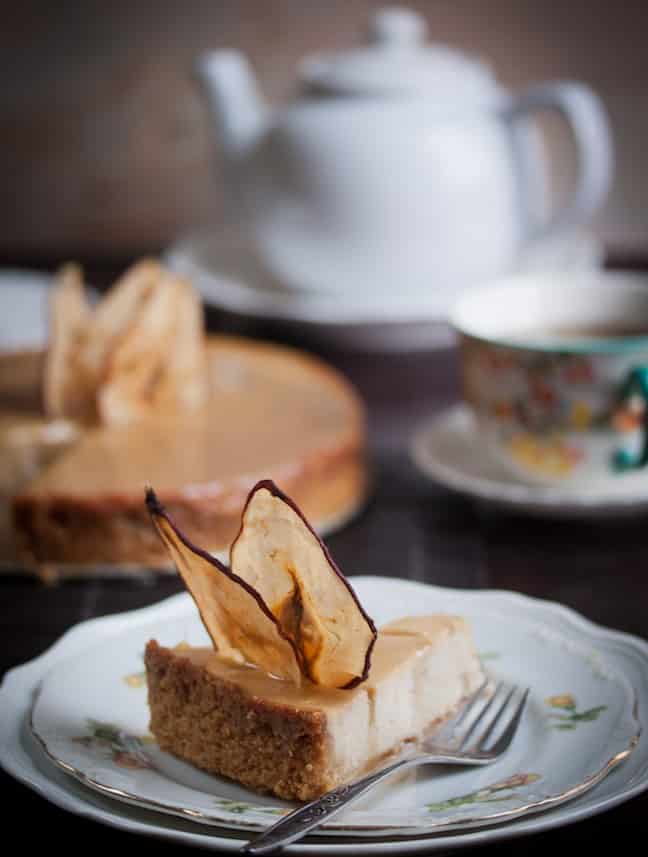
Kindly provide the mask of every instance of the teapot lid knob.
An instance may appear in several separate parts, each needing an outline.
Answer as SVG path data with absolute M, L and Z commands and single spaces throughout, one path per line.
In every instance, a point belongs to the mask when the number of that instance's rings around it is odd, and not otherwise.
M 349 51 L 311 56 L 302 61 L 299 74 L 307 92 L 339 96 L 348 94 L 399 97 L 425 97 L 434 105 L 450 103 L 454 112 L 459 104 L 471 108 L 499 102 L 500 92 L 491 70 L 480 61 L 440 44 L 427 44 L 426 21 L 421 15 L 407 8 L 387 6 L 379 9 L 372 16 L 369 27 L 371 43 Z
M 384 45 L 414 45 L 422 43 L 426 39 L 427 31 L 427 26 L 423 17 L 414 11 L 400 7 L 386 7 L 378 10 L 372 17 L 370 25 L 370 38 L 372 42 Z

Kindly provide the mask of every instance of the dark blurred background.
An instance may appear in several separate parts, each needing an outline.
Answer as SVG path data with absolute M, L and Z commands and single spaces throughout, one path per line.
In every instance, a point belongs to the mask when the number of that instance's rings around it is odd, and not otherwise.
M 246 51 L 257 71 L 265 94 L 274 103 L 290 96 L 295 85 L 295 64 L 305 53 L 350 47 L 364 38 L 371 9 L 386 4 L 365 0 L 147 0 L 108 2 L 5 2 L 0 29 L 0 55 L 3 69 L 0 84 L 0 256 L 3 261 L 36 263 L 70 256 L 117 261 L 161 248 L 197 224 L 225 218 L 218 159 L 204 105 L 191 73 L 195 54 L 209 47 L 234 46 Z M 648 192 L 648 172 L 643 165 L 648 146 L 648 3 L 643 0 L 433 0 L 413 2 L 405 4 L 427 16 L 430 38 L 488 58 L 503 83 L 516 91 L 531 82 L 552 78 L 575 78 L 590 84 L 603 97 L 612 121 L 618 163 L 613 189 L 594 226 L 611 255 L 631 261 L 648 255 L 648 227 L 644 213 Z M 570 182 L 574 155 L 559 121 L 545 125 L 554 159 L 553 175 L 557 186 Z

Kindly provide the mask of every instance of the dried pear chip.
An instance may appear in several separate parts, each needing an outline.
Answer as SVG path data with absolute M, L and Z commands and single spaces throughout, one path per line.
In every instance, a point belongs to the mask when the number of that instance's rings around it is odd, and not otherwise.
M 205 357 L 202 301 L 188 282 L 163 271 L 140 308 L 130 328 L 109 357 L 105 381 L 98 394 L 98 411 L 103 424 L 127 424 L 152 413 L 156 414 L 194 409 L 203 403 L 207 396 L 207 377 Z
M 161 406 L 166 406 L 168 397 L 173 397 L 173 405 L 179 404 L 183 409 L 195 409 L 204 403 L 208 395 L 207 368 L 204 330 L 205 326 L 202 300 L 199 294 L 188 281 L 177 278 L 176 282 L 180 290 L 180 300 L 177 312 L 173 346 L 168 357 L 165 376 L 156 393 L 156 401 Z
M 119 343 L 127 334 L 157 283 L 162 274 L 162 267 L 153 259 L 145 259 L 136 263 L 125 272 L 102 298 L 97 305 L 90 324 L 82 358 L 89 368 L 96 373 L 100 382 L 104 380 L 103 375 L 107 369 L 110 358 Z
M 352 688 L 368 677 L 371 654 L 376 637 L 376 626 L 363 609 L 350 585 L 331 557 L 327 549 L 296 506 L 269 480 L 263 480 L 253 489 L 244 508 L 241 529 L 231 548 L 230 565 L 234 573 L 260 594 L 279 624 L 296 648 L 302 671 L 316 684 L 332 688 Z
M 298 683 L 302 680 L 299 665 L 291 642 L 284 637 L 278 623 L 259 594 L 253 587 L 239 578 L 213 556 L 192 544 L 178 529 L 160 503 L 152 489 L 147 489 L 146 502 L 156 528 L 197 606 L 203 622 L 216 648 L 221 656 L 236 663 L 248 662 L 278 677 Z
M 85 295 L 82 271 L 78 265 L 70 263 L 63 266 L 57 274 L 50 296 L 49 314 L 50 318 L 49 345 L 45 361 L 43 390 L 45 413 L 51 417 L 69 417 L 84 421 L 92 418 L 93 405 L 90 379 L 84 371 L 81 361 L 81 352 L 83 344 L 83 335 L 91 316 L 91 308 Z
M 184 294 L 184 285 L 175 279 L 162 274 L 149 291 L 146 300 L 141 303 L 128 329 L 108 356 L 103 383 L 98 394 L 98 413 L 103 424 L 126 424 L 144 416 L 154 408 L 157 388 L 163 383 L 169 354 L 174 349 L 176 322 Z
M 202 300 L 190 283 L 163 268 L 156 260 L 144 259 L 127 270 L 93 309 L 86 300 L 80 268 L 71 264 L 63 268 L 53 291 L 50 343 L 45 370 L 45 405 L 49 416 L 71 418 L 83 423 L 117 425 L 128 424 L 149 416 L 194 409 L 203 404 L 209 393 Z

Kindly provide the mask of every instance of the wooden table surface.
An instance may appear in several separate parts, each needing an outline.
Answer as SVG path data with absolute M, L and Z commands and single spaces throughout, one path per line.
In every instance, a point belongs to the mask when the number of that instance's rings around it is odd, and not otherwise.
M 648 638 L 648 520 L 643 517 L 622 521 L 573 522 L 540 520 L 498 512 L 451 494 L 417 473 L 407 456 L 407 441 L 420 420 L 459 398 L 457 355 L 452 349 L 425 353 L 380 355 L 343 352 L 319 347 L 318 352 L 349 375 L 367 402 L 375 487 L 370 502 L 356 520 L 327 540 L 334 557 L 347 574 L 382 574 L 455 587 L 508 589 L 563 603 L 598 623 Z M 52 587 L 16 575 L 0 579 L 0 624 L 2 631 L 0 674 L 42 653 L 76 622 L 151 604 L 183 589 L 178 579 L 69 581 Z M 19 832 L 21 848 L 42 841 L 64 847 L 68 857 L 85 856 L 97 842 L 117 853 L 131 846 L 141 854 L 189 854 L 189 848 L 108 828 L 62 811 L 0 771 L 5 832 Z M 648 794 L 643 794 L 597 817 L 545 833 L 481 847 L 481 854 L 491 855 L 584 853 L 584 848 L 599 843 L 630 844 L 634 851 L 648 839 Z M 219 318 L 210 316 L 210 327 L 223 327 Z

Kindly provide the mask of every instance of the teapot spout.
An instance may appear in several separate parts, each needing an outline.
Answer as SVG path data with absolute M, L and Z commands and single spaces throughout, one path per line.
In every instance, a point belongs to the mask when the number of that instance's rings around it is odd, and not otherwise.
M 237 161 L 246 156 L 261 135 L 267 123 L 267 109 L 261 97 L 251 68 L 244 56 L 237 51 L 223 49 L 207 52 L 199 57 L 196 64 L 196 71 L 206 93 L 208 103 L 224 154 L 229 159 Z

